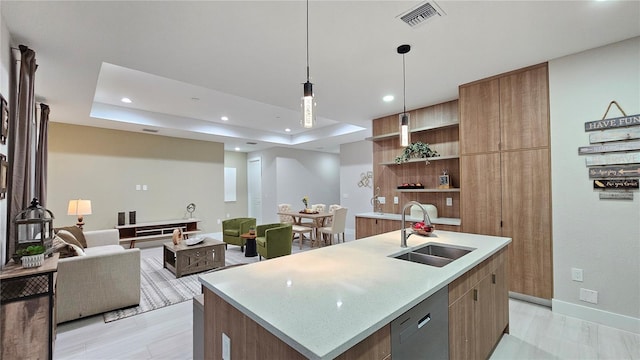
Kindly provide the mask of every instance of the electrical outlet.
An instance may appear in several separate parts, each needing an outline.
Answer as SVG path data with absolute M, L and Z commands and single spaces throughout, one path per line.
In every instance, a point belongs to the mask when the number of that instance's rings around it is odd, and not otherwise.
M 222 333 L 222 359 L 225 360 L 231 360 L 231 351 L 230 338 L 224 333 Z
M 221 219 L 217 219 L 217 224 L 221 224 Z
M 384 197 L 378 197 L 379 203 L 381 204 L 385 204 L 386 202 L 386 198 Z
M 399 204 L 399 198 L 396 196 L 394 196 L 394 204 Z
M 447 197 L 446 200 L 446 206 L 452 206 L 452 199 L 451 197 Z
M 571 276 L 573 281 L 582 282 L 583 282 L 583 269 L 573 268 L 571 268 Z
M 147 191 L 148 190 L 148 186 L 146 185 L 142 185 L 142 189 L 143 191 Z
M 136 191 L 140 191 L 141 189 L 141 185 L 136 185 L 135 187 Z
M 580 287 L 580 292 L 579 297 L 581 301 L 589 302 L 590 303 L 597 304 L 598 302 L 598 293 L 597 291 L 581 288 Z

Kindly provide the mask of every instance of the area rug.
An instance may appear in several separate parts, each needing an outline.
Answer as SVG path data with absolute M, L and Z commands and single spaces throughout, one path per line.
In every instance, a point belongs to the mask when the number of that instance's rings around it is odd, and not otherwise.
M 176 279 L 174 274 L 163 267 L 162 248 L 143 249 L 141 259 L 141 289 L 140 302 L 138 306 L 121 309 L 104 313 L 104 323 L 122 319 L 167 306 L 190 300 L 195 296 L 201 294 L 201 284 L 197 279 L 202 273 L 185 276 Z M 251 263 L 259 261 L 259 257 L 245 257 L 238 247 L 230 247 L 225 253 L 225 267 L 241 264 Z M 292 254 L 310 249 L 306 245 L 301 250 L 295 245 L 292 250 Z

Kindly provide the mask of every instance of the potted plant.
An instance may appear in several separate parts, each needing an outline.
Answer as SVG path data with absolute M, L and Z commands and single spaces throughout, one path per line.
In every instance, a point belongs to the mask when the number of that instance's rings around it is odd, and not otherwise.
M 395 158 L 395 163 L 400 164 L 409 161 L 410 158 L 425 158 L 436 157 L 440 155 L 436 151 L 431 149 L 428 144 L 421 142 L 416 142 L 410 144 L 406 147 L 401 155 Z M 427 164 L 429 163 L 427 159 Z
M 21 256 L 22 268 L 28 268 L 37 267 L 42 265 L 44 261 L 44 254 L 46 250 L 42 245 L 32 245 L 22 249 L 18 250 L 16 253 Z

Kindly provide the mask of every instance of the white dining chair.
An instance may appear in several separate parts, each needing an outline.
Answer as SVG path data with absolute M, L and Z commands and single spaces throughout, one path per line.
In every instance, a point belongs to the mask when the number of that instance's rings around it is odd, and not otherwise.
M 330 236 L 331 245 L 333 241 L 334 236 L 337 237 L 337 242 L 341 241 L 340 240 L 340 234 L 342 234 L 342 241 L 345 242 L 344 236 L 346 224 L 346 217 L 348 209 L 343 207 L 334 210 L 334 212 L 331 226 L 324 227 L 318 228 L 319 238 L 324 238 L 324 235 Z
M 309 233 L 309 240 L 312 241 L 313 228 L 306 226 L 294 224 L 294 221 L 292 217 L 288 215 L 279 215 L 280 223 L 288 223 L 292 224 L 292 231 L 293 235 L 292 237 L 292 241 L 294 240 L 297 234 L 299 241 L 299 246 L 302 250 L 302 244 L 305 237 L 304 236 L 305 233 Z M 291 204 L 279 204 L 278 207 L 278 212 L 291 212 Z
M 335 210 L 342 207 L 341 205 L 337 204 L 333 204 L 329 206 L 329 208 L 328 212 L 331 214 L 333 214 Z M 332 223 L 332 217 L 328 218 L 327 219 L 325 223 L 325 226 L 330 226 Z

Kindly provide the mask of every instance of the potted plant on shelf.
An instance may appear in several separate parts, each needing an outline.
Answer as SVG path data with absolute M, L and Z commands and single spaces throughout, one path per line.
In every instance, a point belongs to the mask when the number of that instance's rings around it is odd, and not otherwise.
M 37 267 L 42 265 L 44 261 L 44 254 L 46 249 L 41 245 L 32 245 L 22 249 L 18 250 L 17 254 L 21 256 L 22 268 L 28 268 Z
M 436 151 L 431 149 L 428 144 L 421 142 L 416 142 L 410 144 L 406 147 L 401 155 L 395 158 L 395 163 L 399 164 L 407 162 L 412 158 L 425 158 L 436 157 L 440 155 Z M 425 163 L 429 164 L 428 159 Z

